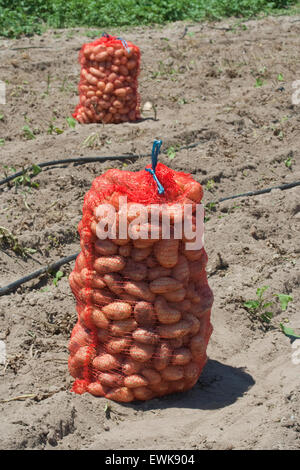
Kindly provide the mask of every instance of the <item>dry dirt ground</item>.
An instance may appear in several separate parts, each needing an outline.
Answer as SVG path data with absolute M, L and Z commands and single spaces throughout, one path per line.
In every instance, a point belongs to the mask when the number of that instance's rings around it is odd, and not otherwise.
M 0 340 L 6 344 L 7 355 L 0 366 L 0 449 L 300 449 L 300 366 L 295 359 L 295 343 L 280 330 L 279 323 L 284 322 L 300 334 L 299 261 L 300 187 L 284 191 L 275 190 L 268 194 L 231 200 L 208 207 L 205 240 L 209 261 L 209 282 L 215 297 L 212 315 L 214 330 L 208 349 L 209 360 L 197 385 L 189 392 L 129 405 L 115 403 L 85 394 L 81 396 L 69 392 L 72 382 L 67 367 L 69 335 L 76 320 L 75 303 L 66 278 L 75 263 L 63 266 L 64 277 L 55 286 L 50 275 L 39 278 L 0 298 Z M 117 33 L 138 44 L 142 53 L 142 67 L 139 84 L 143 104 L 149 100 L 157 107 L 157 121 L 149 111 L 139 123 L 116 125 L 88 125 L 69 128 L 66 120 L 78 102 L 77 85 L 79 75 L 78 52 L 82 44 L 91 40 L 86 29 L 50 31 L 42 36 L 0 42 L 0 79 L 6 81 L 7 104 L 0 106 L 1 172 L 3 176 L 30 164 L 70 157 L 150 152 L 153 138 L 161 138 L 172 159 L 166 153 L 159 158 L 174 169 L 189 172 L 204 185 L 206 205 L 226 196 L 300 180 L 300 105 L 292 104 L 293 82 L 300 78 L 300 17 L 269 17 L 263 20 L 238 23 L 234 20 L 212 24 L 177 23 L 161 28 L 137 28 Z M 1 210 L 0 286 L 4 286 L 50 262 L 79 251 L 79 240 L 76 229 L 81 216 L 83 198 L 94 177 L 113 167 L 122 168 L 124 162 L 58 165 L 45 169 L 31 181 L 40 183 L 38 188 L 0 186 Z M 264 295 L 275 302 L 271 309 L 275 315 L 268 329 L 244 308 L 243 303 L 256 297 L 256 288 L 270 286 Z M 140 170 L 149 162 L 147 157 L 134 161 L 127 158 L 126 170 Z M 283 313 L 274 294 L 289 294 L 294 298 Z M 190 150 L 176 150 L 181 146 L 195 142 L 199 144 Z M 23 132 L 23 126 L 28 126 L 35 138 Z M 12 250 L 14 244 L 22 248 Z

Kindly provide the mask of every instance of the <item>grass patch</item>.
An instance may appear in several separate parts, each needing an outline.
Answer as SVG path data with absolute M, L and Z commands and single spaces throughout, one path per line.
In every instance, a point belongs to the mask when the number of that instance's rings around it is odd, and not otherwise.
M 295 6 L 300 7 L 299 0 L 167 0 L 109 0 L 70 0 L 0 0 L 0 36 L 16 38 L 25 35 L 40 34 L 48 28 L 89 27 L 100 27 L 104 29 L 115 27 L 161 24 L 174 21 L 185 20 L 218 20 L 224 17 L 243 17 L 247 18 L 256 16 L 261 13 L 268 14 L 280 13 L 284 14 L 298 11 Z

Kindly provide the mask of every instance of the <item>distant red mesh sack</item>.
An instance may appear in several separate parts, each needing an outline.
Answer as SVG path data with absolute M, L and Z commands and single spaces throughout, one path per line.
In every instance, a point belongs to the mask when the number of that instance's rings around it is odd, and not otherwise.
M 154 237 L 146 239 L 130 236 L 127 231 L 125 238 L 99 239 L 97 225 L 102 218 L 97 208 L 104 204 L 111 204 L 115 212 L 116 237 L 120 236 L 118 229 L 124 212 L 118 196 L 127 196 L 126 216 L 128 223 L 134 223 L 130 209 L 135 202 L 152 207 L 155 203 L 159 209 L 166 205 L 179 204 L 179 210 L 171 220 L 175 220 L 183 204 L 190 203 L 193 207 L 202 200 L 202 187 L 190 175 L 172 170 L 158 162 L 156 169 L 156 176 L 165 189 L 165 193 L 159 196 L 154 178 L 145 170 L 136 173 L 113 169 L 96 178 L 84 199 L 83 216 L 78 228 L 81 242 L 81 252 L 77 258 L 74 269 L 69 278 L 71 288 L 76 298 L 78 319 L 72 333 L 69 345 L 69 371 L 75 379 L 72 390 L 80 394 L 86 392 L 120 402 L 129 402 L 137 400 L 146 400 L 172 393 L 186 391 L 195 385 L 207 360 L 206 349 L 212 330 L 210 319 L 213 295 L 208 285 L 206 273 L 207 256 L 203 247 L 198 250 L 187 250 L 184 236 L 179 240 L 171 234 L 171 239 L 163 239 L 161 235 L 161 216 L 158 225 L 158 231 Z M 145 223 L 146 230 L 150 230 L 149 218 Z
M 81 65 L 80 83 L 78 88 L 80 101 L 75 110 L 73 116 L 79 123 L 119 123 L 129 121 L 135 121 L 140 118 L 140 100 L 138 92 L 138 78 L 140 67 L 140 51 L 137 46 L 120 38 L 114 37 L 106 34 L 99 39 L 87 44 L 84 44 L 79 53 L 79 61 Z

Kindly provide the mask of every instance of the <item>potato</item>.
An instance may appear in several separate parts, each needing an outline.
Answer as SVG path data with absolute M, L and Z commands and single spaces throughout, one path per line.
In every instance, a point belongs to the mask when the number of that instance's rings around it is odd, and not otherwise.
M 159 371 L 163 370 L 169 363 L 171 358 L 172 353 L 172 349 L 170 347 L 167 343 L 167 342 L 162 341 L 157 347 L 154 354 L 153 361 L 154 368 Z
M 150 385 L 154 385 L 160 383 L 162 379 L 161 380 L 161 376 L 158 371 L 148 368 L 145 368 L 141 369 L 141 371 L 142 376 L 144 376 L 147 380 Z
M 205 268 L 208 260 L 206 252 L 204 250 L 204 254 L 203 254 L 201 259 L 197 261 L 189 262 L 190 278 L 193 281 L 202 281 L 206 280 L 206 273 Z
M 131 340 L 130 338 L 112 338 L 105 344 L 105 348 L 108 353 L 113 354 L 117 354 L 123 352 L 123 353 L 128 351 L 132 341 Z
M 182 287 L 183 288 L 180 288 L 171 292 L 167 292 L 163 294 L 166 299 L 170 302 L 179 302 L 183 301 L 186 295 L 186 289 Z
M 144 280 L 147 276 L 147 268 L 143 263 L 139 263 L 130 259 L 128 259 L 124 268 L 121 273 L 124 277 L 134 281 L 140 281 Z
M 116 321 L 113 321 L 110 326 L 110 333 L 114 336 L 120 336 L 122 337 L 127 334 L 133 331 L 137 326 L 137 322 L 133 319 L 135 318 L 128 318 L 128 319 Z
M 152 250 L 151 245 L 150 247 L 142 248 L 136 248 L 136 247 L 132 249 L 131 254 L 132 259 L 136 262 L 139 262 L 144 260 L 148 257 Z
M 69 283 L 72 291 L 75 296 L 79 295 L 78 294 L 78 293 L 82 287 L 82 280 L 80 274 L 74 271 L 70 273 L 69 278 Z
M 173 239 L 168 239 L 164 240 L 160 240 L 154 244 L 154 253 L 156 258 L 161 265 L 166 268 L 173 268 L 177 264 L 178 260 L 178 256 L 179 240 Z
M 191 306 L 191 302 L 189 299 L 185 299 L 179 302 L 168 302 L 169 306 L 172 308 L 178 309 L 181 313 L 187 312 L 190 310 Z
M 115 73 L 110 73 L 107 78 L 108 81 L 110 82 L 114 82 L 114 85 L 117 79 L 118 79 L 118 75 Z
M 142 281 L 128 281 L 124 283 L 124 288 L 125 292 L 139 299 L 141 299 L 149 302 L 153 302 L 155 298 L 155 296 L 150 290 L 147 283 L 146 283 Z
M 122 373 L 125 375 L 130 375 L 135 374 L 139 372 L 143 366 L 143 363 L 135 361 L 130 357 L 126 357 L 126 358 L 122 366 Z
M 146 344 L 156 344 L 159 340 L 159 336 L 152 331 L 148 329 L 142 328 L 137 328 L 132 334 L 133 339 L 139 343 Z
M 81 346 L 86 346 L 92 343 L 92 340 L 90 332 L 88 329 L 84 328 L 78 323 L 77 323 L 74 328 L 69 343 L 68 348 L 71 354 L 72 352 L 74 355 Z
M 157 396 L 161 396 L 166 395 L 169 391 L 170 384 L 169 382 L 161 381 L 160 383 L 156 384 L 150 384 L 149 387 L 155 394 Z
M 119 358 L 114 355 L 107 353 L 106 354 L 102 354 L 95 357 L 92 364 L 95 369 L 102 371 L 107 371 L 117 369 L 121 366 L 121 362 L 120 362 Z
M 197 303 L 192 305 L 190 309 L 190 312 L 199 319 L 201 320 L 202 317 L 208 312 L 209 312 L 212 306 L 213 302 L 213 296 L 212 292 L 208 286 L 207 285 L 207 289 L 199 291 L 198 289 L 200 301 Z
M 95 327 L 96 326 L 98 328 L 107 329 L 109 328 L 110 322 L 102 310 L 97 308 L 93 308 L 91 312 L 91 320 Z
M 105 62 L 108 58 L 108 53 L 105 51 L 101 52 L 97 53 L 99 54 L 95 54 L 95 61 L 100 62 Z
M 76 259 L 75 268 L 75 270 L 78 270 L 80 272 L 83 268 L 88 267 L 88 263 L 86 258 L 82 252 L 80 252 Z
M 93 359 L 95 355 L 95 349 L 90 346 L 81 346 L 77 351 L 74 357 L 74 366 L 79 367 L 83 367 L 88 365 Z
M 117 295 L 121 294 L 123 291 L 123 280 L 121 276 L 117 273 L 108 273 L 103 276 L 103 280 L 108 288 L 110 289 L 110 291 Z
M 135 297 L 127 293 L 124 292 L 120 294 L 119 295 L 120 300 L 124 300 L 125 301 L 131 305 L 134 306 L 136 303 L 137 302 Z
M 186 388 L 186 381 L 183 379 L 179 379 L 181 380 L 171 381 L 169 384 L 169 392 L 174 393 L 181 392 L 185 390 Z
M 198 318 L 191 313 L 186 312 L 184 313 L 183 314 L 183 319 L 187 321 L 190 325 L 189 334 L 192 336 L 194 336 L 199 332 L 200 328 L 200 322 Z
M 114 88 L 114 86 L 112 82 L 108 82 L 105 87 L 104 92 L 105 94 L 109 94 L 109 96 L 112 92 L 113 94 Z
M 115 387 L 122 387 L 124 383 L 124 379 L 122 375 L 118 373 L 114 372 L 106 373 L 103 372 L 98 374 L 98 381 L 103 385 L 105 385 L 112 388 Z M 105 396 L 108 398 L 108 395 Z
M 104 281 L 96 272 L 96 271 L 89 270 L 88 268 L 84 268 L 80 273 L 81 282 L 83 286 L 88 287 L 96 288 L 97 289 L 101 289 L 105 287 L 106 285 Z
M 148 239 L 144 239 L 138 238 L 140 239 L 133 240 L 132 242 L 135 248 L 144 249 L 151 247 L 149 248 L 151 248 L 155 242 L 156 241 L 150 238 Z M 127 109 L 128 111 L 128 108 Z
M 125 259 L 118 255 L 114 255 L 116 256 L 111 256 L 99 257 L 95 259 L 94 264 L 94 269 L 100 274 L 104 274 L 112 272 L 116 272 L 120 271 L 125 268 L 126 263 Z
M 90 393 L 95 396 L 100 396 L 104 397 L 109 389 L 105 386 L 103 385 L 99 382 L 91 382 L 87 387 L 87 391 Z
M 199 303 L 200 301 L 200 297 L 196 289 L 195 284 L 194 282 L 190 282 L 186 289 L 186 298 L 190 300 L 194 303 Z
M 109 319 L 116 320 L 124 320 L 130 317 L 132 312 L 132 308 L 130 304 L 126 302 L 121 301 L 117 301 L 104 306 L 102 309 L 103 311 Z
M 181 282 L 171 277 L 161 277 L 156 279 L 154 279 L 151 283 L 150 281 L 149 287 L 152 292 L 156 294 L 163 294 L 178 290 L 182 288 L 183 286 Z
M 128 244 L 124 246 L 120 246 L 119 249 L 119 254 L 124 257 L 130 257 L 131 253 L 131 249 L 132 249 L 131 245 Z
M 136 68 L 137 68 L 137 62 L 135 60 L 131 59 L 132 60 L 128 60 L 127 65 L 128 70 L 132 70 Z
M 161 375 L 163 380 L 168 381 L 174 381 L 182 379 L 184 376 L 184 371 L 183 367 L 175 365 L 169 365 L 161 371 Z
M 68 360 L 68 368 L 70 373 L 73 378 L 77 378 L 80 379 L 82 378 L 83 368 L 82 366 L 79 366 L 74 356 L 70 356 Z
M 154 325 L 156 321 L 153 305 L 149 302 L 139 301 L 141 302 L 137 302 L 134 308 L 133 314 L 135 319 L 140 326 L 146 327 L 150 327 Z
M 130 355 L 133 360 L 139 362 L 145 362 L 151 359 L 152 356 L 154 352 L 154 348 L 152 345 L 148 344 L 143 344 L 135 342 L 134 342 L 130 348 Z
M 139 387 L 133 389 L 133 392 L 136 399 L 145 401 L 146 400 L 150 400 L 154 395 L 153 391 L 150 388 L 146 387 Z
M 151 269 L 148 270 L 147 279 L 147 280 L 152 281 L 158 278 L 163 277 L 168 277 L 171 273 L 171 269 L 164 268 L 163 266 L 156 266 Z
M 184 375 L 187 380 L 191 380 L 198 379 L 200 373 L 200 369 L 199 365 L 195 362 L 190 362 L 190 363 L 184 366 Z
M 180 337 L 182 338 L 178 338 L 170 339 L 166 340 L 167 344 L 169 345 L 172 350 L 177 348 L 181 348 L 183 345 L 183 338 L 185 337 Z
M 114 298 L 110 291 L 109 291 L 105 289 L 97 290 L 99 289 L 93 289 L 92 292 L 92 299 L 91 299 L 93 303 L 101 307 L 110 303 Z M 89 302 L 89 298 L 88 297 L 87 302 Z
M 188 263 L 187 259 L 184 255 L 180 255 L 178 258 L 178 262 L 172 270 L 172 277 L 175 279 L 184 283 L 188 281 L 190 276 L 189 264 Z
M 201 334 L 198 334 L 191 338 L 190 345 L 190 349 L 195 360 L 196 359 L 201 359 L 204 355 L 206 351 L 206 342 Z
M 124 385 L 129 388 L 135 388 L 140 387 L 147 386 L 149 382 L 148 381 L 146 378 L 141 376 L 142 375 L 135 374 L 134 375 L 130 375 L 125 377 L 124 380 Z
M 172 364 L 175 365 L 184 365 L 188 364 L 191 360 L 192 359 L 192 355 L 189 349 L 185 348 L 178 348 L 173 351 L 172 360 Z
M 179 322 L 172 324 L 165 325 L 161 325 L 157 327 L 157 332 L 161 338 L 165 338 L 169 339 L 178 338 L 188 334 L 190 326 L 188 322 L 184 320 L 180 320 Z
M 146 265 L 150 268 L 156 267 L 159 266 L 158 262 L 153 256 L 149 256 L 146 260 Z
M 105 395 L 107 399 L 119 402 L 125 402 L 125 403 L 133 401 L 135 397 L 132 391 L 126 387 L 122 387 L 120 388 L 116 388 L 110 391 Z
M 100 343 L 106 343 L 110 338 L 110 336 L 108 330 L 100 329 L 97 332 L 97 338 Z
M 182 315 L 180 311 L 170 307 L 166 300 L 162 296 L 158 296 L 155 300 L 154 305 L 155 311 L 158 319 L 160 323 L 167 324 L 175 324 L 180 320 Z
M 108 239 L 104 239 L 106 240 L 97 240 L 94 245 L 96 253 L 103 256 L 115 255 L 118 251 L 118 249 L 116 245 L 110 240 Z
M 118 88 L 114 90 L 114 94 L 118 97 L 124 98 L 127 94 L 127 92 L 125 88 Z
M 195 250 L 190 250 L 186 249 L 186 243 L 184 246 L 183 252 L 187 260 L 191 261 L 195 261 L 199 260 L 203 257 L 203 253 L 204 249 L 203 246 L 201 249 Z

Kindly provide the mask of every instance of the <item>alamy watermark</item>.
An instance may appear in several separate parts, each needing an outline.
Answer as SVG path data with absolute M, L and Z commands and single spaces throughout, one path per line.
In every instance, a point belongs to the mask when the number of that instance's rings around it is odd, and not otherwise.
M 6 361 L 6 346 L 4 341 L 0 340 L 0 365 L 5 365 Z
M 292 95 L 292 104 L 297 105 L 299 105 L 300 103 L 300 80 L 295 80 L 292 84 L 292 88 L 295 89 L 295 90 Z
M 5 105 L 6 103 L 6 85 L 4 81 L 0 80 L 0 105 Z
M 186 243 L 185 248 L 188 250 L 198 250 L 204 247 L 204 206 L 201 204 L 155 204 L 145 205 L 137 203 L 127 203 L 127 196 L 120 196 L 118 200 L 118 211 L 113 204 L 100 204 L 94 212 L 97 219 L 96 235 L 100 239 L 125 239 L 129 238 L 133 240 L 141 239 L 144 240 L 151 239 L 155 240 L 164 239 L 183 239 Z
M 292 353 L 292 363 L 295 365 L 299 365 L 300 363 L 300 339 L 296 339 L 292 344 L 292 348 L 296 350 Z

